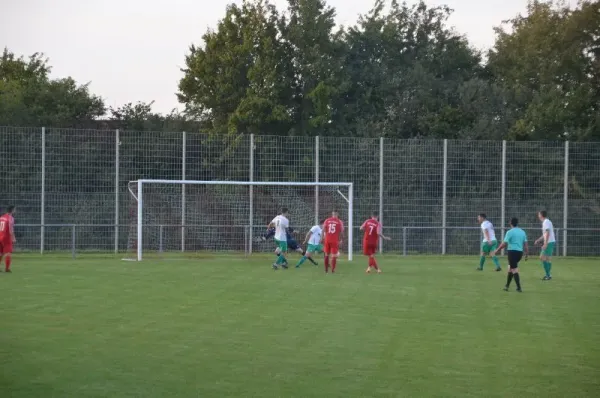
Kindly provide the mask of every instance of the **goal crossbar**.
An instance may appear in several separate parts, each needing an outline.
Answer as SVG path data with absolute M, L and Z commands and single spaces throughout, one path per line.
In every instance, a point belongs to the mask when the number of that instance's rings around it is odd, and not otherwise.
M 130 190 L 137 202 L 137 260 L 142 261 L 143 245 L 143 184 L 150 184 L 184 185 L 221 185 L 254 186 L 279 186 L 302 187 L 333 187 L 348 204 L 348 260 L 352 262 L 353 254 L 353 183 L 349 182 L 283 182 L 261 181 L 232 181 L 228 180 L 218 181 L 212 180 L 208 181 L 200 180 L 177 180 L 155 179 L 137 179 L 139 180 L 130 181 L 129 184 L 137 184 L 137 196 Z M 339 186 L 348 188 L 348 197 L 344 196 L 339 190 Z M 250 220 L 252 224 L 252 209 L 250 209 Z

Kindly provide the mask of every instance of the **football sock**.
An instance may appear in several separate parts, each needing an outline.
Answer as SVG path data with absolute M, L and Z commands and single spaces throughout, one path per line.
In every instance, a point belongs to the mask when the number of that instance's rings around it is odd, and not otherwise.
M 498 258 L 495 255 L 494 257 L 493 255 L 492 260 L 494 263 L 496 267 L 497 268 L 501 268 Z
M 542 261 L 543 266 L 545 273 L 546 276 L 549 276 L 550 274 L 550 270 L 549 263 L 546 261 Z
M 549 277 L 551 276 L 551 272 L 552 264 L 550 261 L 546 261 L 547 267 L 547 276 Z
M 516 283 L 517 287 L 517 289 L 521 290 L 520 277 L 519 273 L 515 273 L 514 275 L 514 279 Z
M 283 255 L 279 255 L 277 259 L 276 264 L 281 264 L 285 262 L 285 257 Z
M 298 267 L 304 263 L 306 261 L 307 257 L 305 256 L 303 256 L 299 261 L 296 266 L 297 267 Z
M 328 272 L 329 270 L 329 257 L 327 256 L 325 256 L 324 260 L 325 272 Z
M 337 258 L 335 257 L 333 257 L 331 265 L 331 271 L 334 272 L 335 272 L 336 267 L 337 263 Z
M 5 270 L 8 271 L 10 270 L 11 262 L 11 256 L 6 256 L 5 259 Z
M 480 257 L 479 268 L 483 269 L 483 268 L 486 258 L 485 256 L 482 256 Z
M 513 273 L 511 272 L 509 272 L 507 277 L 507 281 L 506 285 L 507 289 L 510 285 L 512 281 L 513 277 Z
M 373 258 L 371 258 L 370 261 L 372 263 L 369 265 L 377 270 L 379 270 L 376 260 Z

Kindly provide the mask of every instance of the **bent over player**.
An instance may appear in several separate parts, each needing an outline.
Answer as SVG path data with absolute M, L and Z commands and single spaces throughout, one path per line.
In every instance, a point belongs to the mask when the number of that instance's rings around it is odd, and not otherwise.
M 342 242 L 342 236 L 344 229 L 343 223 L 339 218 L 338 211 L 332 211 L 332 216 L 326 219 L 323 225 L 324 241 L 324 254 L 325 272 L 329 273 L 330 260 L 331 262 L 331 272 L 335 273 L 337 263 L 337 259 L 339 255 L 339 249 Z
M 295 268 L 299 268 L 307 259 L 315 265 L 319 265 L 312 258 L 313 253 L 318 253 L 323 252 L 323 247 L 321 243 L 323 230 L 321 226 L 324 222 L 324 220 L 319 224 L 321 225 L 316 225 L 311 228 L 307 234 L 304 243 L 305 247 L 308 244 L 306 251 L 303 256 L 297 264 Z
M 12 260 L 11 256 L 13 251 L 13 244 L 17 242 L 14 233 L 14 219 L 13 215 L 15 211 L 15 206 L 9 206 L 6 213 L 0 217 L 0 263 L 3 257 L 4 258 L 5 266 L 5 272 L 10 273 L 12 269 L 10 269 Z
M 514 216 L 510 221 L 511 229 L 506 234 L 503 242 L 494 253 L 495 256 L 499 251 L 506 247 L 509 265 L 507 280 L 504 290 L 508 291 L 511 283 L 514 278 L 517 286 L 517 292 L 522 292 L 518 265 L 524 254 L 525 254 L 525 261 L 528 257 L 528 246 L 526 233 L 522 229 L 518 227 L 518 219 Z
M 381 273 L 381 269 L 379 268 L 375 258 L 375 255 L 380 237 L 386 240 L 390 240 L 390 238 L 382 234 L 382 225 L 378 220 L 378 214 L 374 211 L 370 218 L 365 221 L 359 229 L 364 232 L 363 241 L 363 254 L 368 257 L 368 266 L 366 270 L 367 274 L 371 272 L 371 268 L 374 268 L 379 273 Z

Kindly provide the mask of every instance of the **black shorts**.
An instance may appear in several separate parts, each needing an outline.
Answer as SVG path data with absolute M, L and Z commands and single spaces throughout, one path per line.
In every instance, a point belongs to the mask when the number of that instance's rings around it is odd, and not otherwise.
M 517 268 L 520 261 L 522 259 L 523 253 L 522 251 L 510 250 L 507 251 L 507 252 L 509 267 L 512 269 Z

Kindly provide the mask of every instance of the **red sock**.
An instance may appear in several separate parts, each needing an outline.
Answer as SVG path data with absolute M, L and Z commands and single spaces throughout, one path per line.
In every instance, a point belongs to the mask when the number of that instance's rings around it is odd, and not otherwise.
M 329 269 L 329 256 L 325 256 L 324 260 L 325 270 L 327 273 Z
M 6 256 L 5 259 L 5 270 L 8 271 L 10 270 L 11 260 L 11 256 Z
M 337 259 L 336 257 L 333 257 L 332 262 L 332 272 L 335 272 L 336 267 Z
M 376 261 L 375 258 L 371 258 L 371 266 L 377 270 L 379 269 Z

